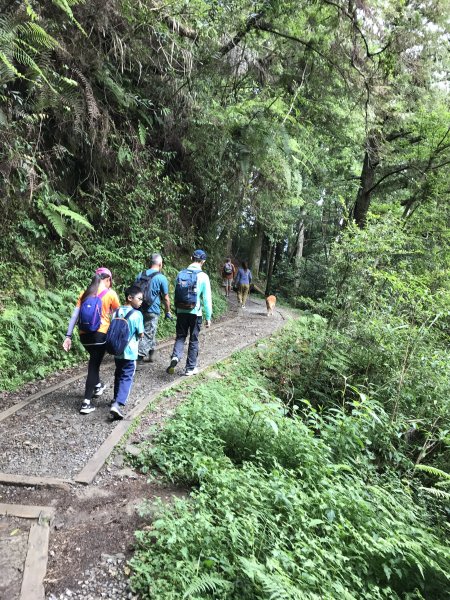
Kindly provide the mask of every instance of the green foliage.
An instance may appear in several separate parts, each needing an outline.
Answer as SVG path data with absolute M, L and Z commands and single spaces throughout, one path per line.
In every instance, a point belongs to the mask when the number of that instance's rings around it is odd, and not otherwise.
M 234 598 L 244 599 L 301 598 L 444 598 L 450 564 L 450 557 L 443 533 L 431 527 L 426 510 L 414 501 L 410 481 L 401 480 L 385 462 L 381 469 L 371 447 L 377 439 L 395 440 L 388 416 L 377 403 L 361 395 L 351 411 L 340 409 L 322 416 L 316 413 L 287 416 L 285 405 L 270 392 L 272 386 L 264 371 L 282 346 L 292 338 L 292 330 L 300 338 L 308 332 L 313 320 L 289 325 L 289 330 L 265 348 L 239 353 L 220 367 L 221 380 L 205 381 L 196 386 L 151 447 L 145 448 L 139 459 L 142 468 L 157 467 L 173 481 L 198 485 L 188 500 L 176 500 L 170 508 L 161 505 L 151 527 L 137 533 L 138 549 L 131 563 L 134 573 L 132 584 L 143 598 Z M 291 366 L 286 364 L 283 372 L 290 374 Z

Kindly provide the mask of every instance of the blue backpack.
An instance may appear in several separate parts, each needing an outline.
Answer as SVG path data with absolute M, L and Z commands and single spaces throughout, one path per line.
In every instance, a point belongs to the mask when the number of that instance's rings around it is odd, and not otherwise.
M 98 296 L 88 297 L 81 303 L 78 321 L 79 329 L 84 332 L 88 332 L 92 333 L 97 331 L 101 325 L 102 305 L 102 297 L 109 291 L 105 288 Z
M 198 271 L 194 271 L 186 269 L 178 273 L 175 285 L 175 305 L 177 308 L 191 310 L 197 305 L 197 279 Z
M 118 309 L 114 312 L 107 334 L 105 343 L 106 351 L 110 354 L 117 356 L 123 354 L 125 350 L 134 335 L 132 333 L 130 337 L 130 330 L 128 321 L 129 317 L 136 311 L 133 309 L 129 311 L 124 317 L 118 316 Z

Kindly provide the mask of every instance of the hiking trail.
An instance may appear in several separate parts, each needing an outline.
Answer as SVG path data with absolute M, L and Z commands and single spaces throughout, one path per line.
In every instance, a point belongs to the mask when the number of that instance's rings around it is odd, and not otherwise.
M 95 403 L 97 409 L 89 415 L 79 415 L 79 408 L 83 393 L 86 370 L 85 366 L 67 370 L 50 379 L 53 385 L 25 386 L 28 396 L 22 391 L 7 395 L 0 417 L 0 566 L 3 575 L 0 584 L 0 600 L 98 600 L 102 599 L 121 600 L 138 598 L 128 588 L 126 563 L 132 553 L 134 531 L 148 522 L 136 511 L 144 500 L 149 503 L 158 498 L 168 502 L 175 496 L 184 496 L 188 491 L 168 484 L 157 478 L 148 483 L 147 477 L 124 465 L 126 452 L 135 453 L 139 443 L 154 436 L 201 377 L 213 377 L 218 375 L 210 368 L 204 374 L 188 378 L 180 377 L 181 369 L 173 376 L 166 374 L 173 340 L 158 344 L 154 363 L 138 366 L 124 421 L 111 421 L 109 417 L 114 367 L 113 360 L 103 362 L 101 375 L 108 388 Z M 267 318 L 264 301 L 250 298 L 245 309 L 238 310 L 234 294 L 230 300 L 230 311 L 208 330 L 203 327 L 200 337 L 199 368 L 203 370 L 233 353 L 270 335 L 284 324 L 288 311 L 276 309 L 274 316 Z M 162 391 L 183 382 L 183 386 L 174 397 L 159 396 Z M 137 427 L 133 421 L 141 414 Z

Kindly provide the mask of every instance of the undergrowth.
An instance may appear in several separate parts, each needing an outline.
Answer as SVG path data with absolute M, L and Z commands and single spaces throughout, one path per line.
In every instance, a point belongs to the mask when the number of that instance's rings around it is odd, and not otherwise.
M 144 447 L 138 463 L 145 472 L 156 468 L 174 482 L 193 486 L 190 500 L 175 500 L 171 507 L 159 506 L 159 514 L 150 527 L 137 533 L 138 548 L 132 562 L 132 586 L 143 598 L 163 600 L 188 599 L 244 600 L 307 599 L 444 599 L 450 583 L 450 552 L 446 544 L 444 527 L 425 503 L 415 483 L 411 461 L 397 434 L 398 426 L 377 400 L 357 389 L 321 411 L 307 400 L 298 408 L 276 396 L 280 382 L 274 382 L 272 366 L 289 377 L 292 369 L 298 369 L 298 356 L 306 356 L 310 342 L 307 330 L 320 318 L 299 320 L 271 343 L 262 343 L 255 349 L 238 353 L 219 367 L 220 379 L 201 380 L 151 447 Z M 292 345 L 292 337 L 299 339 L 291 358 L 273 365 L 273 358 Z

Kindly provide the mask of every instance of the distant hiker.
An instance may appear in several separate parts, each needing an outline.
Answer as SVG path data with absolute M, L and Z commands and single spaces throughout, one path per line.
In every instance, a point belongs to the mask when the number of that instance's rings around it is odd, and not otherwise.
M 270 295 L 266 297 L 267 316 L 272 316 L 276 304 L 276 300 L 277 300 L 275 295 Z
M 107 338 L 107 349 L 115 354 L 114 360 L 116 365 L 114 377 L 114 396 L 110 411 L 112 419 L 123 419 L 123 409 L 128 399 L 132 387 L 138 355 L 139 338 L 144 336 L 144 321 L 142 313 L 138 310 L 143 302 L 143 294 L 139 286 L 132 285 L 125 292 L 125 305 L 121 306 L 114 312 Z
M 207 258 L 207 254 L 203 250 L 199 249 L 192 254 L 192 262 L 186 269 L 179 272 L 177 276 L 175 288 L 175 305 L 177 314 L 176 331 L 176 339 L 173 349 L 170 365 L 166 370 L 169 374 L 173 374 L 177 365 L 182 358 L 185 340 L 189 332 L 189 341 L 186 367 L 183 375 L 190 376 L 198 373 L 197 361 L 199 349 L 199 334 L 202 322 L 202 304 L 205 312 L 205 326 L 209 328 L 212 314 L 212 305 L 210 281 L 208 275 L 202 271 L 202 267 Z
M 161 254 L 155 253 L 151 255 L 150 268 L 142 272 L 136 278 L 135 285 L 139 286 L 143 294 L 143 300 L 141 308 L 141 312 L 143 313 L 145 330 L 144 337 L 140 340 L 137 358 L 138 362 L 154 362 L 154 354 L 156 346 L 156 337 L 158 322 L 161 310 L 161 299 L 163 300 L 165 311 L 165 319 L 172 319 L 170 304 L 168 280 L 162 273 L 163 260 Z
M 242 308 L 246 308 L 246 303 L 250 288 L 250 284 L 252 280 L 252 275 L 250 270 L 246 261 L 242 261 L 241 266 L 238 270 L 235 281 L 235 284 L 237 288 L 238 302 Z
M 222 268 L 222 275 L 223 285 L 225 288 L 225 297 L 229 297 L 232 287 L 232 283 L 236 273 L 236 269 L 232 262 L 230 257 L 227 257 L 225 262 Z
M 91 400 L 102 395 L 105 386 L 100 380 L 99 369 L 105 353 L 105 345 L 107 332 L 110 324 L 111 313 L 120 306 L 119 299 L 115 291 L 111 290 L 112 282 L 112 276 L 111 271 L 104 267 L 100 267 L 95 272 L 93 279 L 85 291 L 81 293 L 71 317 L 63 345 L 64 350 L 68 352 L 71 346 L 74 327 L 78 322 L 80 341 L 89 354 L 88 372 L 85 387 L 84 400 L 80 409 L 80 414 L 87 414 L 95 410 Z

